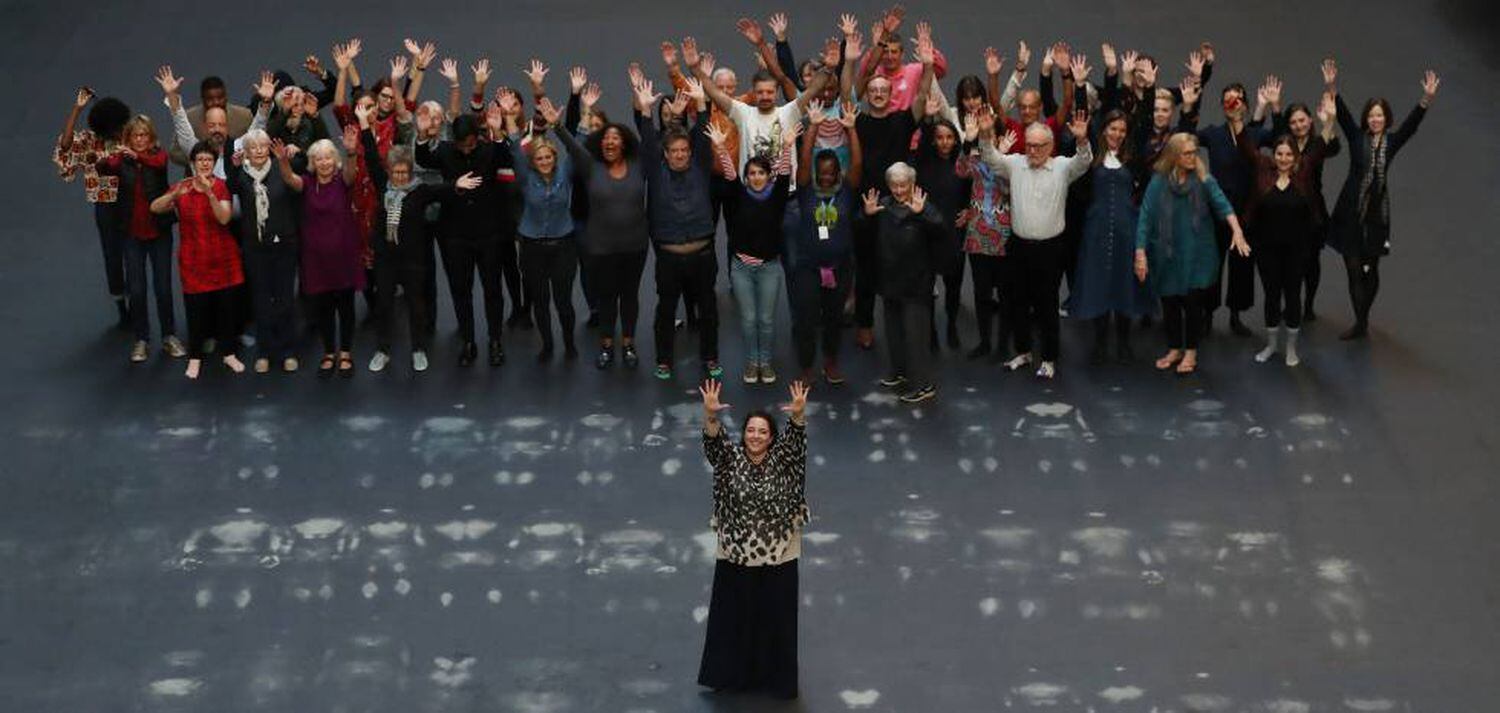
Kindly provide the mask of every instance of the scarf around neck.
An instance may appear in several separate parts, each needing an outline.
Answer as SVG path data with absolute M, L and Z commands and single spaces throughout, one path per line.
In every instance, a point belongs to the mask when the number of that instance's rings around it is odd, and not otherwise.
M 1167 188 L 1158 194 L 1158 203 L 1156 207 L 1157 237 L 1164 258 L 1170 260 L 1174 257 L 1177 239 L 1175 232 L 1175 214 L 1179 204 L 1178 198 L 1187 198 L 1187 208 L 1190 212 L 1192 233 L 1196 235 L 1200 232 L 1202 215 L 1204 214 L 1203 185 L 1196 173 L 1190 172 L 1180 184 L 1175 180 L 1173 172 L 1169 172 L 1162 176 Z
M 270 208 L 269 203 L 269 195 L 265 183 L 267 177 L 272 169 L 272 161 L 268 159 L 262 167 L 257 168 L 247 160 L 243 167 L 243 171 L 252 178 L 255 196 L 256 242 L 264 242 L 264 228 L 267 221 Z
M 403 201 L 420 183 L 414 180 L 401 187 L 388 185 L 384 198 L 384 204 L 386 215 L 386 241 L 391 244 L 399 244 L 398 229 L 401 220 Z

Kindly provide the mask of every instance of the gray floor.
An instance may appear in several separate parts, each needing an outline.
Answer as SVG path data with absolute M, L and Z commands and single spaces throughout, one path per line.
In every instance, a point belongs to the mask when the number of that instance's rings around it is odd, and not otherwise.
M 131 366 L 102 292 L 94 228 L 77 186 L 57 183 L 45 158 L 76 84 L 87 83 L 164 119 L 150 74 L 168 60 L 193 83 L 208 70 L 225 75 L 240 96 L 263 61 L 287 67 L 335 37 L 364 36 L 367 74 L 404 34 L 432 38 L 466 62 L 484 46 L 505 73 L 536 51 L 558 68 L 584 61 L 606 81 L 609 108 L 623 108 L 623 60 L 653 62 L 662 27 L 696 35 L 729 62 L 745 65 L 729 9 L 666 2 L 612 17 L 601 3 L 528 3 L 421 14 L 409 3 L 269 3 L 258 25 L 235 10 L 168 1 L 98 9 L 80 22 L 55 2 L 0 5 L 0 57 L 12 71 L 0 154 L 7 219 L 0 275 L 0 403 L 0 574 L 0 709 L 19 711 L 684 711 L 781 709 L 757 697 L 708 697 L 694 685 L 711 565 L 707 482 L 691 385 L 580 365 L 531 365 L 534 334 L 507 335 L 514 361 L 501 370 L 457 370 L 446 338 L 420 380 L 400 369 L 343 382 L 214 374 L 190 385 L 174 363 Z M 1214 336 L 1195 379 L 1162 378 L 1146 367 L 1084 368 L 1085 328 L 1067 326 L 1062 378 L 1048 386 L 942 355 L 942 399 L 918 409 L 900 407 L 873 385 L 882 357 L 850 350 L 850 386 L 815 390 L 811 415 L 810 524 L 802 567 L 802 710 L 973 711 L 1005 708 L 1116 711 L 1486 711 L 1496 699 L 1497 499 L 1496 265 L 1494 20 L 1479 4 L 1397 3 L 1370 11 L 1292 3 L 1229 11 L 1164 3 L 1052 3 L 984 22 L 955 2 L 911 11 L 932 21 L 959 74 L 974 71 L 986 42 L 1011 55 L 1018 35 L 1039 46 L 1058 33 L 1086 48 L 1105 38 L 1173 58 L 1206 36 L 1221 52 L 1214 84 L 1278 72 L 1294 99 L 1312 95 L 1319 56 L 1337 53 L 1351 99 L 1384 92 L 1404 114 L 1428 65 L 1443 72 L 1443 96 L 1392 173 L 1396 240 L 1369 343 L 1338 343 L 1349 312 L 1334 258 L 1299 370 L 1252 364 L 1253 341 Z M 831 30 L 837 7 L 817 1 L 795 7 L 793 40 L 802 51 Z M 729 384 L 726 398 L 741 412 L 784 394 Z M 726 359 L 738 354 L 738 330 L 725 323 Z M 1156 351 L 1155 333 L 1136 336 L 1141 353 Z

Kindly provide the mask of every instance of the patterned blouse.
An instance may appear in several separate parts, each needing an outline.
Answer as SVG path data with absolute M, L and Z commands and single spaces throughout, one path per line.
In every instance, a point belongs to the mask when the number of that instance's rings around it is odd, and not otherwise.
M 96 167 L 98 162 L 110 154 L 112 148 L 89 129 L 75 130 L 71 146 L 65 151 L 59 142 L 54 148 L 53 159 L 61 178 L 66 182 L 72 182 L 81 171 L 84 177 L 85 196 L 88 202 L 111 204 L 117 201 L 119 176 L 99 174 Z
M 742 446 L 732 445 L 722 427 L 717 436 L 703 435 L 703 448 L 714 474 L 712 527 L 718 538 L 718 558 L 743 566 L 777 565 L 796 559 L 800 554 L 801 527 L 809 521 L 810 513 L 804 495 L 806 464 L 806 427 L 793 422 L 777 439 L 760 464 L 752 463 Z
M 960 215 L 961 224 L 965 229 L 963 252 L 968 253 L 995 256 L 1005 256 L 1005 247 L 1012 234 L 1009 198 L 1009 185 L 1006 179 L 998 175 L 975 154 L 969 153 L 959 158 L 955 172 L 960 178 L 972 180 L 970 204 Z

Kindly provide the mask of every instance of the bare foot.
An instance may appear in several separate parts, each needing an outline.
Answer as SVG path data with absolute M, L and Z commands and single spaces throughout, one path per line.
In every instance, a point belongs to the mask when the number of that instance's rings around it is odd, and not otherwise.
M 187 378 L 195 380 L 198 378 L 201 368 L 201 359 L 189 359 L 185 372 Z
M 233 373 L 238 374 L 245 372 L 245 365 L 240 361 L 236 355 L 231 354 L 224 357 L 222 361 Z
M 1170 369 L 1182 359 L 1182 354 L 1180 350 L 1174 349 L 1170 349 L 1167 353 L 1155 361 L 1155 368 L 1159 370 L 1166 370 Z

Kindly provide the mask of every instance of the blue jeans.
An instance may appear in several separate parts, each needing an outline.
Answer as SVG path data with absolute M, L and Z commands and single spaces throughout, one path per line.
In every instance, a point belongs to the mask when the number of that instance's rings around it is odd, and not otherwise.
M 736 257 L 731 257 L 730 278 L 736 301 L 739 305 L 747 365 L 770 364 L 773 355 L 774 319 L 778 298 L 783 290 L 784 276 L 780 261 L 772 260 L 754 266 L 746 264 Z
M 147 272 L 149 267 L 160 329 L 162 338 L 175 335 L 175 328 L 173 296 L 173 238 L 168 230 L 163 236 L 145 241 L 126 236 L 123 242 L 123 259 L 126 270 L 129 293 L 130 316 L 135 339 L 139 341 L 149 341 L 150 336 L 147 294 Z

